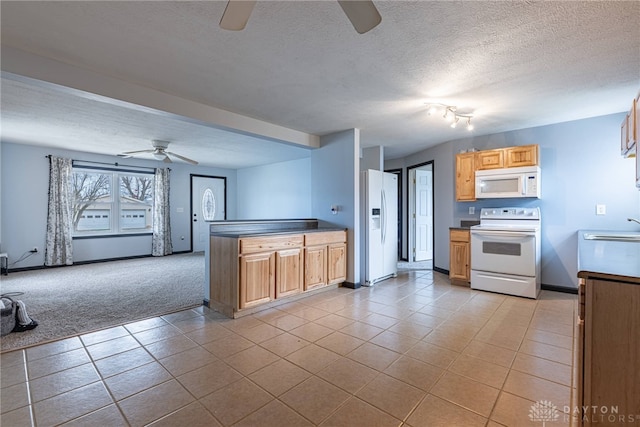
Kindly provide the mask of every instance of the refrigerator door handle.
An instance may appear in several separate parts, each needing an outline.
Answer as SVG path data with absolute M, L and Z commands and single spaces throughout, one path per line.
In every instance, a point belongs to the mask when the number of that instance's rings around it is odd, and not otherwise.
M 382 234 L 381 232 L 382 238 L 382 243 L 384 244 L 386 240 L 386 196 L 383 188 L 381 195 L 382 195 L 382 205 L 381 214 L 382 212 L 381 220 Z

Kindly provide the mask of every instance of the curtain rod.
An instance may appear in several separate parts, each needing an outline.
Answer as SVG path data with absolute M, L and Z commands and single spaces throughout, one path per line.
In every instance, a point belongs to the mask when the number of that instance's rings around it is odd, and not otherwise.
M 88 161 L 82 160 L 72 159 L 72 162 L 79 162 L 93 164 L 105 165 L 109 166 L 122 167 L 130 167 L 142 169 L 147 169 L 154 170 L 157 168 L 152 167 L 129 165 L 117 163 L 98 162 L 94 161 Z M 50 155 L 45 155 L 45 158 L 49 158 L 50 159 L 52 155 L 48 154 Z M 171 168 L 167 168 L 170 170 L 171 172 Z

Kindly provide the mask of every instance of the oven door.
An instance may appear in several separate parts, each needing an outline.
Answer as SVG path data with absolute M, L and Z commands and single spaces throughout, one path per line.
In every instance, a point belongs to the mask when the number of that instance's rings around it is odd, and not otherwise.
M 536 276 L 536 232 L 471 229 L 471 268 L 474 270 L 534 277 Z

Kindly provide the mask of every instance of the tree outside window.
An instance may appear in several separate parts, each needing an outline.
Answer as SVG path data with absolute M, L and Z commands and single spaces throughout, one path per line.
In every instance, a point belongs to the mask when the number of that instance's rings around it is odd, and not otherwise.
M 153 201 L 154 177 L 149 174 L 142 174 L 94 171 L 78 168 L 74 172 L 72 178 L 72 185 L 74 194 L 73 217 L 74 231 L 76 235 L 146 232 L 151 231 L 151 213 Z M 115 187 L 118 191 L 115 198 L 112 191 Z

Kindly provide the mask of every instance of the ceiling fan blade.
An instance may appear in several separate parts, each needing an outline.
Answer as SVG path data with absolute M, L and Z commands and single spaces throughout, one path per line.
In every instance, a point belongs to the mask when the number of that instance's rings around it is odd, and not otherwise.
M 120 154 L 122 155 L 128 155 L 144 153 L 151 153 L 155 151 L 151 149 L 152 150 L 143 150 L 124 152 Z
M 371 0 L 338 0 L 338 2 L 356 30 L 360 34 L 364 34 L 378 25 L 382 19 L 377 9 Z
M 199 163 L 196 161 L 185 157 L 172 152 L 165 152 L 168 154 L 176 157 L 179 159 L 191 164 L 196 165 Z
M 235 31 L 239 31 L 244 29 L 247 23 L 253 9 L 256 3 L 256 0 L 244 1 L 246 0 L 229 0 L 227 4 L 219 25 L 223 29 Z

